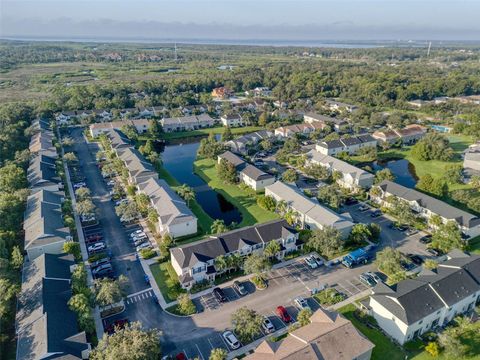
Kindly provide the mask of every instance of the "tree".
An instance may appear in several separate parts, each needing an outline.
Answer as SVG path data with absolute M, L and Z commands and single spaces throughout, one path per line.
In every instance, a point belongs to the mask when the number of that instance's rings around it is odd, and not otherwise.
M 403 256 L 401 252 L 391 247 L 385 247 L 384 249 L 378 252 L 376 258 L 375 263 L 380 271 L 384 273 L 389 277 L 398 277 L 404 275 L 396 275 L 399 273 L 405 273 L 401 265 L 403 260 Z
M 138 218 L 139 216 L 139 211 L 136 202 L 130 201 L 122 203 L 115 207 L 116 214 L 121 218 L 121 221 L 125 222 L 129 222 L 134 220 Z
M 441 134 L 435 133 L 428 133 L 423 139 L 419 141 L 413 146 L 411 150 L 411 154 L 415 159 L 424 161 L 433 160 L 450 161 L 453 157 L 454 153 L 452 148 L 449 145 L 449 140 Z
M 270 196 L 260 195 L 258 195 L 257 198 L 257 204 L 263 209 L 269 211 L 275 211 L 276 206 L 276 202 L 274 198 Z
M 68 241 L 63 244 L 63 251 L 69 254 L 72 254 L 76 260 L 82 259 L 81 258 L 81 252 L 80 243 L 72 241 Z
M 262 274 L 270 269 L 271 265 L 267 258 L 263 254 L 253 253 L 247 257 L 244 261 L 243 267 L 245 274 L 253 274 L 262 279 Z
M 149 123 L 148 132 L 151 137 L 156 138 L 160 137 L 163 132 L 163 129 L 160 123 L 156 120 L 150 120 Z
M 393 197 L 391 200 L 390 212 L 401 222 L 405 224 L 412 225 L 416 222 L 416 217 L 409 205 L 406 201 L 397 197 Z
M 72 292 L 75 294 L 82 293 L 86 293 L 85 289 L 89 290 L 87 286 L 87 273 L 85 267 L 82 262 L 81 263 L 77 265 L 72 273 L 71 278 L 71 282 Z
M 432 235 L 432 239 L 431 246 L 441 250 L 444 252 L 448 252 L 455 248 L 461 249 L 465 249 L 466 244 L 463 240 L 461 236 L 461 232 L 456 222 L 454 221 L 449 221 L 445 224 L 440 225 L 437 229 Z
M 74 144 L 74 140 L 70 137 L 64 137 L 62 140 L 62 144 L 64 147 L 68 147 L 73 145 Z
M 281 251 L 281 247 L 279 243 L 277 241 L 271 240 L 266 246 L 264 250 L 264 254 L 269 258 L 273 257 Z
M 327 167 L 317 164 L 312 163 L 310 164 L 304 168 L 304 171 L 307 175 L 312 177 L 317 180 L 326 180 L 330 177 L 330 173 Z
M 189 205 L 189 202 L 194 199 L 195 199 L 195 193 L 193 189 L 186 184 L 184 184 L 180 187 L 179 187 L 177 191 L 182 198 L 187 202 L 187 205 Z
M 88 333 L 93 333 L 95 330 L 95 324 L 92 315 L 92 310 L 90 306 L 90 301 L 87 296 L 83 293 L 79 293 L 72 296 L 68 303 L 69 308 L 77 314 L 78 321 L 80 328 Z
M 64 154 L 63 158 L 66 162 L 70 164 L 78 162 L 78 158 L 77 157 L 74 153 L 70 152 Z
M 458 358 L 463 358 L 465 354 L 467 349 L 466 345 L 462 343 L 460 338 L 461 334 L 455 326 L 449 326 L 444 331 L 439 334 L 438 339 L 439 344 L 441 345 L 446 355 L 453 359 Z
M 246 307 L 242 307 L 235 311 L 232 315 L 232 324 L 234 328 L 235 334 L 237 334 L 241 342 L 245 343 L 250 343 L 253 339 L 261 333 L 261 326 L 264 318 L 253 310 L 249 309 Z
M 449 164 L 445 166 L 445 172 L 443 176 L 446 182 L 450 184 L 456 184 L 461 182 L 462 175 L 463 165 L 459 164 Z
M 439 356 L 440 350 L 438 345 L 437 342 L 429 342 L 425 347 L 425 351 L 431 356 L 435 358 Z
M 94 289 L 95 301 L 99 306 L 104 307 L 119 302 L 125 295 L 125 288 L 129 280 L 121 274 L 118 280 L 113 280 L 108 278 L 100 279 L 95 280 L 94 285 Z
M 9 280 L 5 278 L 0 278 L 0 294 L 3 294 L 0 297 L 0 319 L 4 319 L 11 311 L 11 303 L 15 298 L 20 291 L 20 287 L 16 284 Z
M 308 247 L 318 252 L 324 256 L 328 258 L 333 257 L 336 253 L 340 252 L 343 247 L 343 243 L 340 232 L 335 228 L 331 226 L 326 226 L 322 229 L 318 229 L 314 230 L 307 242 Z
M 370 225 L 369 223 L 369 228 L 371 235 L 371 240 L 375 242 L 379 240 L 381 231 L 381 226 L 375 223 L 371 223 Z
M 220 255 L 216 257 L 214 261 L 214 264 L 216 271 L 220 273 L 228 269 L 228 264 L 227 257 L 223 255 Z
M 294 169 L 287 169 L 282 175 L 282 180 L 288 183 L 293 183 L 297 181 L 298 177 L 298 175 Z
M 237 182 L 237 174 L 235 166 L 231 163 L 225 159 L 221 159 L 217 166 L 216 165 L 218 175 L 220 179 L 230 184 L 233 184 Z
M 7 164 L 0 168 L 0 192 L 13 192 L 20 189 L 27 187 L 27 179 L 24 170 L 20 167 L 14 164 Z
M 375 173 L 375 184 L 378 184 L 385 180 L 393 181 L 395 180 L 395 176 L 393 174 L 390 169 L 386 168 L 380 170 Z
M 440 227 L 443 223 L 443 222 L 442 218 L 438 215 L 437 214 L 433 214 L 429 219 L 428 221 L 431 226 L 435 228 L 436 228 Z
M 80 187 L 82 188 L 78 188 L 75 192 L 75 196 L 77 200 L 77 201 L 81 201 L 89 199 L 91 199 L 91 193 L 89 189 L 85 187 Z
M 196 309 L 195 305 L 187 293 L 182 293 L 177 297 L 178 307 L 179 312 L 183 315 L 190 315 L 195 313 Z
M 216 219 L 212 224 L 210 230 L 212 234 L 217 234 L 222 233 L 228 231 L 228 227 L 227 227 L 222 219 Z
M 89 199 L 85 199 L 87 200 L 83 200 L 76 203 L 76 207 L 77 213 L 81 216 L 85 216 L 93 214 L 95 210 L 95 206 L 91 200 Z
M 233 139 L 233 135 L 229 126 L 226 126 L 221 136 L 221 141 L 224 142 L 229 141 Z
M 125 328 L 116 330 L 112 335 L 105 334 L 96 347 L 90 355 L 90 359 L 95 360 L 156 360 L 160 358 L 161 354 L 160 343 L 159 338 L 160 334 L 158 330 L 154 329 L 150 330 L 143 330 L 139 322 L 135 322 L 125 326 Z
M 369 226 L 365 224 L 361 223 L 359 223 L 354 225 L 349 236 L 351 241 L 352 241 L 359 244 L 368 239 L 372 237 L 372 234 Z
M 339 209 L 341 205 L 343 200 L 343 196 L 339 190 L 337 185 L 331 185 L 329 186 L 323 186 L 318 190 L 317 195 L 317 199 L 328 206 L 333 209 Z
M 432 270 L 437 268 L 438 266 L 438 262 L 432 259 L 426 259 L 423 265 L 426 269 Z
M 470 184 L 471 184 L 473 188 L 478 189 L 476 190 L 480 189 L 480 176 L 478 175 L 473 175 L 470 180 Z
M 223 348 L 213 348 L 211 352 L 209 358 L 209 360 L 226 360 L 228 355 L 228 351 Z
M 138 133 L 134 125 L 123 125 L 121 128 L 121 130 L 128 138 L 132 140 L 136 140 L 138 137 Z
M 310 318 L 312 315 L 312 310 L 308 308 L 303 308 L 305 309 L 300 310 L 297 316 L 297 320 L 300 325 L 301 326 L 305 326 L 309 324 L 310 324 Z
M 293 226 L 297 220 L 299 216 L 298 212 L 295 211 L 291 208 L 289 208 L 283 215 L 284 219 L 286 220 L 289 225 Z
M 260 143 L 260 145 L 263 150 L 268 151 L 272 149 L 273 147 L 272 141 L 271 140 L 267 138 L 268 139 L 263 139 Z
M 17 270 L 21 269 L 23 262 L 24 259 L 19 247 L 20 246 L 14 246 L 12 250 L 10 262 L 11 267 Z

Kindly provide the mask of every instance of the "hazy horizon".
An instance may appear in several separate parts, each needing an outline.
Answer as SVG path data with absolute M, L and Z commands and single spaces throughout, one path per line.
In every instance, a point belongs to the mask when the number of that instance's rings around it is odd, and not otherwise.
M 249 40 L 302 41 L 319 40 L 344 41 L 375 40 L 440 40 L 473 41 L 480 40 L 480 23 L 477 18 L 480 11 L 480 1 L 471 0 L 447 1 L 425 0 L 336 0 L 270 0 L 220 1 L 197 0 L 164 1 L 144 0 L 139 1 L 117 0 L 3 0 L 0 5 L 0 37 L 8 38 L 97 39 L 139 40 L 148 39 L 155 41 L 188 39 L 205 40 L 219 39 L 236 41 Z

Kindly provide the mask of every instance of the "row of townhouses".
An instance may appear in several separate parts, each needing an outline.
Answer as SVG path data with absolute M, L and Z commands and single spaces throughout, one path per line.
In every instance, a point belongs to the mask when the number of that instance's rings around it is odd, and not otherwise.
M 272 241 L 278 242 L 282 250 L 275 256 L 280 260 L 287 254 L 302 248 L 303 244 L 299 239 L 297 231 L 284 220 L 274 220 L 269 222 L 252 226 L 242 228 L 217 235 L 212 235 L 203 240 L 170 249 L 172 265 L 179 278 L 182 287 L 189 288 L 196 283 L 208 281 L 214 281 L 216 275 L 221 272 L 215 268 L 215 259 L 221 256 L 229 256 L 236 254 L 244 257 L 256 252 L 263 252 L 267 244 Z
M 311 123 L 306 123 L 296 124 L 285 126 L 280 127 L 275 129 L 274 134 L 279 139 L 291 137 L 298 134 L 306 136 L 318 130 L 321 130 L 327 126 L 322 123 L 318 122 Z
M 188 131 L 194 130 L 211 127 L 215 126 L 215 120 L 207 114 L 200 114 L 202 115 L 168 118 L 164 118 L 160 121 L 165 132 Z
M 357 153 L 360 149 L 373 147 L 376 148 L 377 144 L 377 140 L 368 134 L 361 135 L 342 138 L 336 140 L 322 141 L 316 144 L 316 150 L 322 154 L 327 155 L 336 155 L 340 153 L 347 153 L 353 155 Z
M 264 172 L 253 165 L 249 164 L 243 159 L 229 151 L 226 152 L 218 156 L 218 163 L 224 160 L 232 164 L 235 168 L 238 173 L 239 180 L 247 185 L 256 191 L 261 191 L 267 186 L 273 184 L 275 181 L 275 177 L 272 175 Z
M 53 143 L 54 135 L 46 121 L 36 120 L 32 127 L 35 132 L 29 146 L 31 157 L 27 173 L 30 192 L 27 201 L 23 224 L 26 256 L 22 274 L 22 284 L 17 303 L 16 328 L 17 342 L 17 352 L 16 356 L 17 360 L 56 358 L 87 359 L 91 348 L 85 333 L 79 330 L 75 313 L 69 309 L 68 302 L 72 294 L 70 281 L 75 262 L 72 255 L 63 254 L 63 243 L 72 240 L 68 227 L 63 224 L 62 207 L 65 196 L 60 178 L 56 172 L 57 152 Z
M 109 138 L 112 147 L 119 159 L 123 161 L 128 171 L 128 179 L 129 183 L 136 186 L 139 192 L 146 194 L 150 199 L 152 207 L 157 211 L 158 217 L 158 222 L 157 227 L 160 233 L 168 233 L 175 238 L 195 234 L 197 233 L 197 219 L 187 205 L 185 201 L 176 194 L 165 181 L 159 179 L 158 174 L 153 166 L 131 145 L 129 141 L 121 131 L 116 129 L 111 129 L 106 133 Z
M 452 206 L 442 201 L 413 189 L 408 188 L 388 180 L 384 180 L 379 184 L 374 187 L 379 192 L 371 192 L 371 196 L 372 200 L 383 206 L 390 206 L 389 200 L 392 196 L 407 202 L 415 213 L 428 220 L 434 215 L 438 215 L 444 223 L 451 221 L 455 221 L 458 225 L 463 234 L 470 237 L 474 237 L 480 235 L 480 218 L 470 213 Z
M 32 137 L 29 147 L 31 156 L 27 172 L 27 178 L 31 195 L 27 196 L 27 202 L 23 225 L 25 236 L 25 250 L 30 261 L 45 253 L 56 254 L 63 252 L 63 243 L 72 239 L 68 227 L 64 226 L 61 207 L 65 197 L 61 180 L 56 171 L 57 153 L 53 143 L 54 135 L 45 121 L 37 120 L 34 124 L 35 133 Z
M 243 135 L 235 139 L 226 142 L 225 146 L 229 148 L 232 152 L 244 155 L 247 154 L 248 149 L 252 146 L 254 146 L 264 139 L 274 139 L 274 133 L 268 130 L 261 130 L 255 132 Z
M 449 260 L 439 263 L 437 270 L 422 270 L 418 277 L 402 281 L 392 286 L 381 283 L 373 288 L 373 293 L 367 301 L 366 306 L 379 325 L 388 335 L 401 344 L 414 339 L 422 334 L 444 326 L 453 320 L 455 316 L 468 312 L 473 309 L 480 300 L 480 255 L 474 255 L 470 256 L 459 251 L 455 250 L 448 255 Z
M 319 165 L 328 169 L 331 174 L 334 172 L 338 172 L 342 175 L 336 182 L 341 186 L 353 190 L 361 188 L 364 189 L 368 189 L 373 185 L 375 177 L 374 175 L 364 170 L 329 155 L 325 155 L 315 150 L 312 150 L 307 153 L 307 164 Z
M 425 136 L 427 130 L 425 127 L 415 124 L 410 124 L 401 129 L 390 129 L 375 131 L 372 135 L 372 137 L 382 143 L 382 142 L 391 144 L 395 143 L 400 140 L 403 145 L 410 145 L 416 142 L 420 139 Z
M 317 201 L 306 196 L 296 186 L 286 184 L 280 181 L 273 183 L 265 188 L 265 195 L 273 197 L 277 202 L 284 201 L 287 207 L 297 213 L 297 221 L 302 228 L 309 229 L 322 229 L 325 227 L 330 226 L 338 230 L 344 239 L 349 235 L 354 224 L 349 213 L 339 214 L 321 205 Z
M 309 112 L 309 113 L 304 114 L 304 121 L 307 123 L 319 123 L 324 125 L 325 126 L 330 126 L 334 131 L 339 132 L 341 131 L 344 126 L 348 125 L 348 121 L 342 118 L 338 118 L 334 117 L 326 116 L 316 113 Z

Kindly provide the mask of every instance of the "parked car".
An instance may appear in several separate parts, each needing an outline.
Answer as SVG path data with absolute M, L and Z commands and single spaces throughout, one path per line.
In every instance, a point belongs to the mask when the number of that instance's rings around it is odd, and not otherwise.
M 416 266 L 413 262 L 407 261 L 401 261 L 401 263 L 400 264 L 405 271 L 409 271 L 413 270 Z
M 240 296 L 244 296 L 248 294 L 248 292 L 245 286 L 245 283 L 238 281 L 234 281 L 233 286 L 237 292 Z
M 228 345 L 232 350 L 238 349 L 241 345 L 239 341 L 233 333 L 234 332 L 229 331 L 225 331 L 222 335 L 223 338 Z
M 139 238 L 133 241 L 134 246 L 137 247 L 146 242 L 147 240 L 146 236 L 145 238 Z
M 322 266 L 323 264 L 323 262 L 319 255 L 315 254 L 313 254 L 310 256 L 314 259 L 318 266 Z
M 86 187 L 86 183 L 84 182 L 79 182 L 75 183 L 73 187 L 74 187 L 75 190 L 80 189 L 78 188 Z
M 110 335 L 112 335 L 115 331 L 117 329 L 122 329 L 126 327 L 128 325 L 129 321 L 128 319 L 118 319 L 120 320 L 116 320 L 106 328 L 106 332 Z
M 286 309 L 282 306 L 278 306 L 276 309 L 276 314 L 280 317 L 282 321 L 286 323 L 290 323 L 292 320 L 291 316 L 288 313 Z
M 268 317 L 265 316 L 263 319 L 262 326 L 263 330 L 267 333 L 271 333 L 275 331 L 275 328 L 273 324 Z
M 416 228 L 409 227 L 406 231 L 405 233 L 407 236 L 411 236 L 419 232 L 418 231 Z
M 372 211 L 370 215 L 372 218 L 376 218 L 382 215 L 382 211 L 377 209 L 373 211 Z
M 305 262 L 310 268 L 314 269 L 318 267 L 318 265 L 314 258 L 311 256 L 309 256 L 305 258 Z
M 365 273 L 362 273 L 359 277 L 361 282 L 362 282 L 367 285 L 371 287 L 375 286 L 376 284 L 375 280 L 372 277 Z
M 124 203 L 128 203 L 128 199 L 123 199 L 119 200 L 115 202 L 115 206 L 118 206 Z
M 88 235 L 85 239 L 87 243 L 97 242 L 103 240 L 103 235 L 100 233 L 95 233 L 97 234 Z
M 141 235 L 139 235 L 131 237 L 131 240 L 134 241 L 145 239 L 148 239 L 147 235 L 145 234 Z
M 369 276 L 372 280 L 373 279 L 377 284 L 383 281 L 381 279 L 376 273 L 372 272 L 365 272 L 365 274 Z
M 91 269 L 94 269 L 102 265 L 106 264 L 110 264 L 110 259 L 107 257 L 105 257 L 100 259 L 96 261 L 95 261 L 90 264 Z
M 141 229 L 137 229 L 139 230 L 136 230 L 131 233 L 130 232 L 130 237 L 141 236 L 145 235 L 146 236 L 145 232 Z
M 359 210 L 362 212 L 369 210 L 371 208 L 366 204 L 362 204 L 359 206 Z
M 102 251 L 106 249 L 106 246 L 104 242 L 98 242 L 88 246 L 88 248 L 87 249 L 89 253 L 94 253 Z
M 182 352 L 178 353 L 175 357 L 175 360 L 188 360 L 188 359 L 184 353 Z
M 428 252 L 432 255 L 436 257 L 443 255 L 443 252 L 441 250 L 434 248 L 427 248 L 426 251 Z
M 356 198 L 352 197 L 348 197 L 345 201 L 345 205 L 354 205 L 358 203 L 358 200 Z
M 152 249 L 152 245 L 148 242 L 145 242 L 137 246 L 136 247 L 136 251 L 138 252 L 143 249 Z
M 306 309 L 310 309 L 310 307 L 306 299 L 302 297 L 298 297 L 294 299 L 294 302 L 297 307 L 299 310 Z
M 424 236 L 419 239 L 419 242 L 423 244 L 427 244 L 431 243 L 432 239 L 432 235 L 429 234 Z
M 95 272 L 94 274 L 92 271 L 92 275 L 95 279 L 106 278 L 115 278 L 114 274 L 112 269 L 107 268 Z
M 112 265 L 108 262 L 98 266 L 92 270 L 92 275 L 95 276 L 101 273 L 104 273 L 113 271 L 113 269 Z
M 421 265 L 423 263 L 423 259 L 419 255 L 413 254 L 407 254 L 407 258 L 415 264 L 417 265 Z
M 402 232 L 407 230 L 408 228 L 408 226 L 403 224 L 395 223 L 397 222 L 393 222 L 388 226 L 392 229 L 394 229 Z
M 224 292 L 221 288 L 217 287 L 213 289 L 213 293 L 216 299 L 220 302 L 226 302 L 227 300 L 227 299 Z
M 115 186 L 116 182 L 114 180 L 110 180 L 107 182 L 107 186 L 111 187 Z

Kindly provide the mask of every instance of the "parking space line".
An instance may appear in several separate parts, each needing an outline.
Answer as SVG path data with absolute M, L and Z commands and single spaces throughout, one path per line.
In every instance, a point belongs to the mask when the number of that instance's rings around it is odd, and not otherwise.
M 295 275 L 291 273 L 289 269 L 286 270 L 292 275 L 290 276 L 292 276 L 300 282 L 301 282 L 304 287 L 309 291 L 311 290 L 307 285 L 300 277 Z
M 187 359 L 189 358 L 188 354 L 183 348 L 183 351 Z
M 312 295 L 311 299 L 320 307 L 322 307 L 318 300 L 314 297 Z
M 230 352 L 230 350 L 231 350 L 226 342 L 223 337 L 223 336 L 218 335 L 221 339 L 222 341 L 225 345 L 228 352 Z
M 359 292 L 361 292 L 361 290 L 354 284 L 349 280 L 345 280 L 350 284 Z
M 211 341 L 210 342 L 210 338 L 207 337 L 207 341 L 208 341 L 210 345 L 212 350 L 214 349 L 214 347 Z
M 339 283 L 338 283 L 335 285 L 339 287 L 343 290 L 341 291 L 347 292 L 350 296 L 354 294 L 353 293 Z
M 272 313 L 275 317 L 279 319 L 284 326 L 287 327 L 287 324 L 280 318 L 282 317 L 279 317 L 276 313 L 272 311 Z
M 197 348 L 200 356 L 202 360 L 205 360 L 203 355 L 199 347 L 198 348 L 198 344 L 195 344 L 195 345 Z

